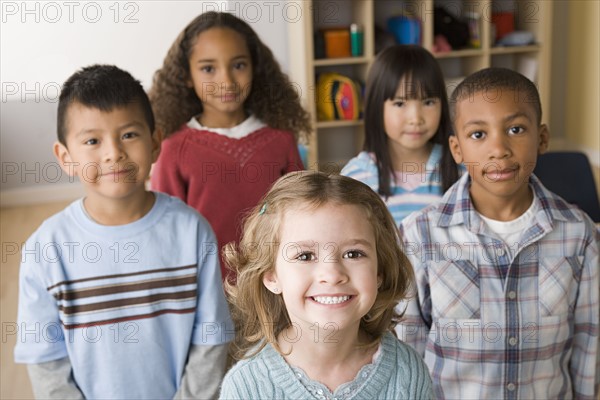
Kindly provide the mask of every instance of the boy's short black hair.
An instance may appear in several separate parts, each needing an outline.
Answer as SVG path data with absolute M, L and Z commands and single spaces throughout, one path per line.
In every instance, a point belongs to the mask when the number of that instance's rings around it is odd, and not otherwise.
M 471 97 L 477 93 L 484 92 L 489 93 L 488 97 L 493 101 L 498 98 L 498 91 L 506 90 L 514 92 L 515 96 L 515 101 L 526 103 L 532 106 L 535 112 L 537 120 L 537 124 L 541 125 L 542 111 L 539 93 L 534 83 L 521 74 L 511 69 L 492 67 L 481 70 L 470 75 L 466 78 L 456 87 L 449 100 L 450 106 L 451 117 L 454 122 L 456 115 L 456 106 L 457 102 L 462 100 L 466 97 Z
M 127 72 L 112 65 L 92 65 L 75 72 L 63 85 L 59 99 L 57 122 L 57 133 L 59 142 L 66 146 L 66 135 L 67 125 L 66 116 L 69 106 L 76 102 L 84 106 L 108 112 L 116 108 L 135 103 L 140 105 L 151 133 L 153 133 L 155 128 L 154 117 L 149 99 L 140 82 Z

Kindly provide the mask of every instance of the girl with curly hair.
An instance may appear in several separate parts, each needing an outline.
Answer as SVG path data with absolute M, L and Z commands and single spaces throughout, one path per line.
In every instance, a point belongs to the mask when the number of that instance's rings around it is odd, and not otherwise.
M 411 265 L 401 249 L 395 222 L 380 197 L 366 185 L 351 178 L 311 171 L 301 171 L 289 174 L 279 179 L 245 222 L 243 236 L 239 245 L 229 244 L 224 248 L 227 262 L 237 273 L 237 283 L 225 283 L 236 328 L 235 353 L 241 360 L 225 375 L 220 396 L 224 399 L 317 399 L 332 398 L 355 399 L 432 399 L 431 380 L 423 359 L 411 348 L 395 338 L 392 330 L 400 318 L 395 309 L 397 302 L 407 297 L 414 279 Z
M 200 212 L 212 225 L 220 245 L 239 240 L 241 220 L 245 212 L 255 205 L 277 178 L 288 172 L 304 169 L 297 147 L 298 138 L 305 138 L 311 129 L 307 112 L 301 107 L 299 96 L 289 79 L 281 70 L 270 49 L 263 44 L 257 35 L 247 23 L 229 13 L 207 12 L 196 17 L 179 35 L 168 52 L 163 65 L 155 74 L 149 95 L 155 115 L 157 127 L 164 135 L 160 156 L 154 168 L 151 179 L 153 189 L 177 196 Z

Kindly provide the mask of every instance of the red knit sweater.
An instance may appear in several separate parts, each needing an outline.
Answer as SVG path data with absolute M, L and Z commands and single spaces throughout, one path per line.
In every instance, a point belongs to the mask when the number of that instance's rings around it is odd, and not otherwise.
M 223 246 L 231 241 L 238 243 L 241 235 L 241 222 L 246 213 L 259 202 L 262 197 L 279 177 L 289 172 L 304 169 L 294 137 L 290 132 L 264 127 L 240 139 L 234 139 L 212 132 L 183 126 L 180 130 L 163 141 L 159 158 L 152 172 L 151 183 L 153 189 L 178 197 L 197 210 L 208 220 L 216 234 L 220 251 Z M 230 273 L 222 262 L 221 268 L 224 279 Z

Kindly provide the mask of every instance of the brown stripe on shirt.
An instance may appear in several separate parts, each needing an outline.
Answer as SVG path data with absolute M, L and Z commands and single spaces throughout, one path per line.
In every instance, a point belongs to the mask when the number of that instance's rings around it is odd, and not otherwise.
M 194 289 L 189 291 L 177 292 L 160 293 L 138 297 L 130 298 L 122 298 L 109 301 L 87 304 L 81 305 L 65 306 L 59 305 L 59 311 L 62 311 L 64 314 L 69 315 L 94 311 L 104 311 L 112 309 L 124 307 L 145 305 L 161 301 L 170 300 L 182 300 L 195 299 L 198 292 Z
M 94 287 L 64 291 L 59 291 L 53 295 L 58 300 L 63 300 L 70 301 L 90 297 L 117 294 L 136 291 L 179 286 L 193 284 L 197 284 L 197 276 L 194 274 L 185 276 L 171 277 L 162 277 L 157 279 L 138 282 L 131 282 L 108 285 L 100 287 Z
M 191 308 L 183 309 L 165 309 L 150 313 L 129 316 L 110 319 L 109 320 L 93 321 L 84 323 L 66 324 L 61 321 L 62 324 L 67 330 L 79 328 L 85 328 L 93 326 L 97 326 L 137 320 L 152 318 L 160 315 L 167 314 L 183 314 L 192 313 L 196 311 L 196 307 Z
M 134 272 L 130 273 L 108 275 L 92 277 L 85 278 L 74 280 L 66 281 L 62 281 L 46 288 L 49 291 L 54 288 L 61 285 L 69 285 L 77 283 L 86 282 L 96 280 L 113 279 L 134 276 L 140 275 L 160 273 L 167 272 L 174 272 L 182 270 L 196 267 L 196 264 L 186 266 L 170 268 L 164 268 Z

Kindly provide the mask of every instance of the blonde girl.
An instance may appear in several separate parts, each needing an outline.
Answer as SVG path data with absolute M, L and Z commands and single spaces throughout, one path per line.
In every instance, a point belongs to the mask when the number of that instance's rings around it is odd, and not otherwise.
M 399 318 L 393 306 L 405 297 L 413 281 L 413 270 L 400 248 L 396 224 L 379 196 L 366 185 L 347 177 L 304 171 L 281 177 L 247 219 L 239 247 L 231 244 L 225 248 L 227 262 L 236 272 L 237 284 L 226 284 L 236 325 L 236 356 L 242 359 L 225 377 L 220 395 L 224 399 L 302 398 L 306 399 L 431 398 L 431 381 L 423 361 L 411 348 L 397 340 L 392 331 Z

